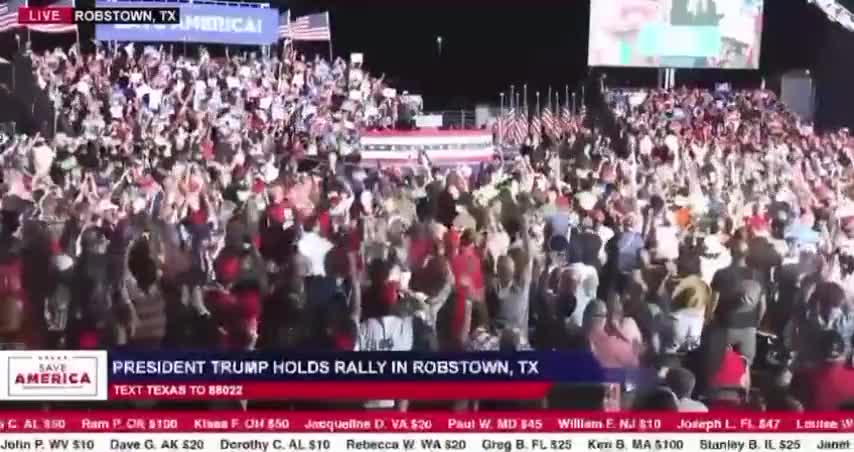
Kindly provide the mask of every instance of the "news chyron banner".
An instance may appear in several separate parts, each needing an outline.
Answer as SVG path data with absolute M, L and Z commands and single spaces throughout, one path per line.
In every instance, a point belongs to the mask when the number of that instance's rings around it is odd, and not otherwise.
M 630 374 L 601 368 L 590 353 L 497 353 L 421 354 L 416 353 L 370 352 L 327 354 L 312 354 L 171 352 L 38 351 L 0 351 L 0 399 L 20 401 L 87 400 L 95 401 L 186 400 L 205 401 L 214 400 L 357 399 L 490 400 L 535 400 L 545 398 L 554 387 L 565 384 L 601 384 L 606 383 L 642 385 L 653 376 L 640 372 Z
M 854 450 L 854 417 L 844 413 L 775 414 L 771 413 L 622 413 L 608 403 L 620 395 L 605 388 L 645 388 L 655 383 L 645 372 L 616 372 L 600 368 L 589 353 L 476 353 L 430 354 L 383 352 L 296 354 L 267 353 L 52 351 L 0 351 L 0 451 L 101 452 L 157 451 L 276 452 L 344 452 L 397 450 L 419 452 L 665 451 L 669 452 L 722 451 L 726 452 Z M 414 405 L 428 401 L 493 399 L 529 407 L 526 411 L 509 412 L 395 411 L 393 400 L 408 400 Z M 544 410 L 522 400 L 589 399 L 594 387 L 605 411 L 576 413 Z M 294 399 L 311 399 L 337 408 L 346 399 L 349 411 L 291 412 Z M 160 411 L 168 406 L 207 407 L 206 411 Z
M 450 452 L 539 452 L 556 451 L 623 452 L 682 452 L 715 451 L 724 452 L 847 451 L 852 449 L 854 434 L 852 418 L 843 413 L 821 415 L 753 414 L 734 412 L 723 414 L 662 413 L 553 413 L 544 411 L 460 413 L 400 413 L 393 411 L 354 412 L 232 411 L 129 411 L 104 410 L 86 412 L 64 411 L 0 412 L 0 451 L 100 452 L 159 451 L 274 452 L 371 452 L 375 451 Z
M 95 28 L 96 39 L 100 41 L 141 42 L 167 42 L 212 43 L 242 45 L 271 45 L 278 41 L 279 10 L 258 4 L 246 3 L 223 4 L 225 3 L 128 2 L 96 1 L 97 8 L 177 8 L 180 16 L 180 23 L 174 24 L 126 23 L 97 24 Z

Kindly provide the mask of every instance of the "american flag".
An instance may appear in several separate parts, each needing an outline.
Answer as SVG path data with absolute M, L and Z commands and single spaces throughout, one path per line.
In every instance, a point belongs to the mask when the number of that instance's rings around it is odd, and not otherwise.
M 329 16 L 329 12 L 323 12 L 297 18 L 290 26 L 291 39 L 294 41 L 331 41 L 331 32 Z
M 53 34 L 61 34 L 77 32 L 77 24 L 40 24 L 38 25 L 29 25 L 28 29 L 32 31 Z M 46 6 L 53 7 L 75 7 L 75 0 L 61 0 Z
M 9 0 L 4 3 L 0 4 L 0 32 L 6 32 L 21 27 L 18 23 L 18 10 L 20 6 L 25 6 L 25 0 Z
M 572 117 L 570 109 L 568 105 L 565 105 L 562 110 L 561 115 L 561 121 L 562 129 L 566 130 L 570 128 L 572 121 Z
M 517 111 L 516 114 L 514 130 L 514 139 L 516 144 L 522 144 L 525 140 L 527 136 L 528 122 L 527 114 L 526 116 L 522 111 Z
M 515 113 L 513 108 L 509 108 L 498 120 L 499 131 L 501 134 L 501 139 L 504 141 L 510 141 L 511 131 L 514 125 L 514 119 Z
M 286 11 L 280 15 L 278 34 L 280 39 L 285 39 L 289 38 L 290 34 L 289 28 L 290 28 L 290 11 Z
M 547 135 L 553 138 L 557 137 L 559 134 L 559 128 L 556 121 L 554 116 L 551 111 L 550 107 L 545 107 L 542 113 L 541 118 L 544 127 Z
M 540 140 L 542 132 L 542 124 L 541 119 L 538 115 L 534 115 L 530 122 L 530 133 L 535 139 Z
M 516 108 L 510 108 L 506 114 L 502 124 L 504 136 L 504 141 L 510 144 L 515 145 L 520 144 L 524 137 L 524 126 L 521 117 L 515 109 Z

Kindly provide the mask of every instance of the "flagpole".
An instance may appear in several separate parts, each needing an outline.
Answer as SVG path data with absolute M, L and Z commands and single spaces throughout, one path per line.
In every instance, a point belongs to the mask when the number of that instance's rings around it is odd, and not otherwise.
M 503 150 L 501 149 L 503 142 L 503 133 L 504 111 L 504 101 L 505 93 L 501 91 L 500 96 L 500 106 L 498 124 L 498 133 L 499 155 L 503 157 Z
M 515 101 L 514 103 L 515 97 L 515 87 L 511 83 L 510 88 L 510 96 L 509 101 L 510 109 L 514 111 L 515 105 Z
M 287 55 L 288 42 L 291 35 L 291 17 L 289 9 L 286 13 L 287 25 L 288 23 L 287 33 L 288 33 L 282 41 L 281 50 L 281 56 L 279 64 L 279 72 L 277 80 L 278 81 L 277 92 L 282 93 L 282 81 L 285 63 L 285 59 Z
M 550 85 L 548 88 L 547 107 L 550 110 L 552 110 L 551 106 L 552 92 L 552 88 Z
M 328 49 L 329 51 L 329 59 L 330 63 L 334 60 L 333 51 L 333 46 L 331 34 L 331 22 L 329 13 L 328 11 L 324 14 L 326 14 L 326 19 L 327 27 L 329 31 Z
M 564 98 L 565 106 L 568 108 L 570 105 L 570 99 L 569 86 L 565 84 L 565 94 Z M 572 98 L 572 108 L 570 111 L 573 116 L 576 112 L 575 107 L 576 109 L 575 98 L 575 93 L 573 93 Z
M 536 116 L 540 116 L 541 111 L 540 106 L 540 93 L 538 90 L 535 94 L 536 98 L 536 102 L 535 113 Z
M 525 116 L 524 116 L 527 121 L 528 119 L 529 113 L 528 109 L 527 98 L 527 84 L 523 84 L 523 92 L 524 108 L 523 106 Z
M 585 107 L 586 101 L 586 88 L 584 84 L 582 84 L 581 89 L 581 107 L 582 109 Z

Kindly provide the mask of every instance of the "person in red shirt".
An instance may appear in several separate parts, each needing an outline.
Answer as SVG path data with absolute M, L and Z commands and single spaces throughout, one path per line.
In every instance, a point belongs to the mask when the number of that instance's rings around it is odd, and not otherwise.
M 270 203 L 266 209 L 260 235 L 260 250 L 265 259 L 273 261 L 281 265 L 288 254 L 288 247 L 295 242 L 295 236 L 296 232 L 294 226 L 299 220 L 292 204 L 287 198 L 283 187 L 275 184 L 270 190 Z
M 474 231 L 468 229 L 462 232 L 460 237 L 457 251 L 452 258 L 452 268 L 459 284 L 468 286 L 467 297 L 473 301 L 478 302 L 483 302 L 485 298 L 485 285 L 483 271 L 483 258 L 477 248 Z
M 796 373 L 792 385 L 793 391 L 804 403 L 807 409 L 825 411 L 834 411 L 839 409 L 842 404 L 854 400 L 854 371 L 846 362 L 845 341 L 839 333 L 833 330 L 826 330 L 820 336 L 820 349 L 824 351 L 824 362 L 816 367 Z
M 483 261 L 476 247 L 474 232 L 468 229 L 461 234 L 451 227 L 445 236 L 446 255 L 450 261 L 455 283 L 454 313 L 452 319 L 453 330 L 458 338 L 463 326 L 465 311 L 466 301 L 473 302 L 472 309 L 478 310 L 483 317 L 487 316 L 485 300 L 485 284 L 482 266 Z
M 261 309 L 261 293 L 259 289 L 248 284 L 238 284 L 242 270 L 241 257 L 230 253 L 222 253 L 215 262 L 214 267 L 218 284 L 207 288 L 205 295 L 205 302 L 212 315 L 214 321 L 219 325 L 220 341 L 219 345 L 227 349 L 241 350 L 253 348 L 257 338 L 258 325 Z
M 745 395 L 750 383 L 749 372 L 746 359 L 730 345 L 724 351 L 719 368 L 709 377 L 707 395 L 707 406 L 710 411 L 726 411 L 744 409 L 745 405 Z

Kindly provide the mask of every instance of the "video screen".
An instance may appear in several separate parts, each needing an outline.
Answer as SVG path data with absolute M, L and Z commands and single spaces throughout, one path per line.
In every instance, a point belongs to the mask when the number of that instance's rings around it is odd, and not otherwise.
M 745 69 L 758 69 L 760 55 L 764 0 L 592 0 L 591 9 L 588 62 L 590 66 Z

